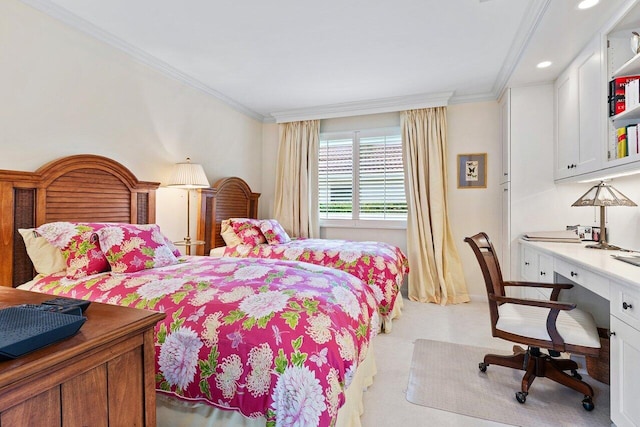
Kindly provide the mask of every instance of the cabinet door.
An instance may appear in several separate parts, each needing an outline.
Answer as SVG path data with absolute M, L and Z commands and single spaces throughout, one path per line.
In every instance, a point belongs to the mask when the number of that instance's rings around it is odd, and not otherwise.
M 555 87 L 556 115 L 556 163 L 555 178 L 559 179 L 579 175 L 597 170 L 602 164 L 604 153 L 603 143 L 605 136 L 603 131 L 604 113 L 603 105 L 606 105 L 602 88 L 602 50 L 599 36 L 592 40 L 556 81 Z
M 505 280 L 511 280 L 511 257 L 510 250 L 511 252 L 510 211 L 510 183 L 504 183 L 501 185 L 502 191 L 502 227 L 501 232 L 502 236 L 501 243 L 501 255 L 500 264 L 504 281 Z
M 577 155 L 579 133 L 578 96 L 578 88 L 575 68 L 571 66 L 556 80 L 555 88 L 555 128 L 556 158 L 555 179 L 565 178 L 572 175 L 577 167 Z
M 602 94 L 601 86 L 602 64 L 602 51 L 597 37 L 576 60 L 576 76 L 578 80 L 578 98 L 579 132 L 577 152 L 577 167 L 574 174 L 588 173 L 595 170 L 601 165 L 604 152 L 602 148 L 604 139 L 603 128 L 603 118 L 604 111 L 602 107 L 605 103 Z
M 611 328 L 612 334 L 610 342 L 610 368 L 611 382 L 610 386 L 611 400 L 611 419 L 617 427 L 640 426 L 640 387 L 640 363 L 640 332 L 615 317 L 611 315 Z
M 538 281 L 544 283 L 554 283 L 554 262 L 553 257 L 540 253 L 538 255 L 538 270 L 539 272 Z M 538 289 L 539 292 L 543 293 L 545 298 L 551 297 L 549 291 L 547 296 L 546 290 Z
M 502 160 L 501 183 L 510 182 L 510 161 L 511 129 L 510 113 L 511 93 L 511 89 L 507 89 L 501 101 L 500 108 L 501 143 L 502 155 Z
M 521 269 L 521 281 L 538 281 L 538 266 L 537 257 L 538 255 L 536 251 L 526 246 L 522 246 Z

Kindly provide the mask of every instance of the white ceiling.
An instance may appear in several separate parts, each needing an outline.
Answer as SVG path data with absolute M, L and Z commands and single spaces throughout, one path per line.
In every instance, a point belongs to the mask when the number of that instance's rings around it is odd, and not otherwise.
M 222 99 L 237 109 L 263 120 L 289 115 L 323 116 L 339 110 L 366 111 L 368 106 L 377 106 L 381 110 L 392 105 L 420 105 L 451 96 L 450 103 L 496 98 L 507 83 L 516 85 L 553 80 L 597 30 L 625 0 L 603 0 L 593 9 L 578 11 L 577 0 L 344 0 L 303 1 L 289 0 L 251 1 L 191 0 L 185 2 L 170 0 L 22 0 L 65 22 L 129 52 L 143 61 Z M 543 60 L 551 60 L 554 64 L 546 70 L 537 70 L 534 65 Z

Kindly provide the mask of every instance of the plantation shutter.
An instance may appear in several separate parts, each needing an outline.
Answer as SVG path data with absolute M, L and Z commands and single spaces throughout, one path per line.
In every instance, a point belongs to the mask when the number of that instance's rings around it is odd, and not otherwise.
M 353 205 L 353 137 L 349 136 L 345 138 L 336 137 L 329 139 L 321 138 L 319 146 L 319 157 L 318 174 L 320 219 L 352 219 Z
M 320 219 L 365 220 L 406 220 L 407 210 L 404 185 L 404 172 L 402 154 L 402 141 L 398 129 L 377 129 L 358 132 L 353 132 L 337 134 L 321 135 L 319 145 L 318 184 Z
M 406 220 L 407 210 L 404 185 L 404 176 L 402 154 L 402 141 L 400 135 L 395 135 L 366 137 L 362 136 L 359 140 L 359 219 L 394 220 Z

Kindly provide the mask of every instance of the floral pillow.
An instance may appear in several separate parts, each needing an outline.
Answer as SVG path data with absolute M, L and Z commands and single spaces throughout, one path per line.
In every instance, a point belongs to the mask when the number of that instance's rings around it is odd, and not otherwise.
M 113 273 L 129 273 L 151 268 L 176 264 L 178 261 L 171 248 L 166 243 L 166 237 L 160 232 L 160 228 L 156 224 L 140 225 L 123 224 L 106 227 L 98 231 L 99 244 L 107 259 Z
M 265 237 L 268 244 L 272 245 L 286 243 L 290 242 L 292 240 L 289 236 L 279 223 L 278 221 L 274 219 L 260 221 L 260 228 L 261 231 Z
M 101 250 L 98 244 L 97 232 L 101 229 L 110 225 L 103 223 L 84 223 L 55 222 L 44 224 L 36 229 L 36 232 L 54 246 L 60 249 L 65 260 L 67 268 L 67 278 L 76 279 L 90 275 L 104 272 L 109 270 L 109 264 L 104 254 Z
M 245 218 L 232 218 L 230 221 L 233 230 L 243 244 L 255 246 L 266 242 L 266 240 L 260 229 L 260 220 Z
M 182 254 L 178 248 L 175 245 L 168 237 L 164 236 L 166 246 L 168 246 L 172 253 L 176 258 L 182 256 Z

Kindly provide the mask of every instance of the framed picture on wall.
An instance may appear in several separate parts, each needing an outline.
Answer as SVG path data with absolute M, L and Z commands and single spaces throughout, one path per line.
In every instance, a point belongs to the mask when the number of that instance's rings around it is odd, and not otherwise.
M 457 166 L 458 188 L 487 188 L 487 153 L 477 153 L 475 154 L 459 154 L 457 157 Z

